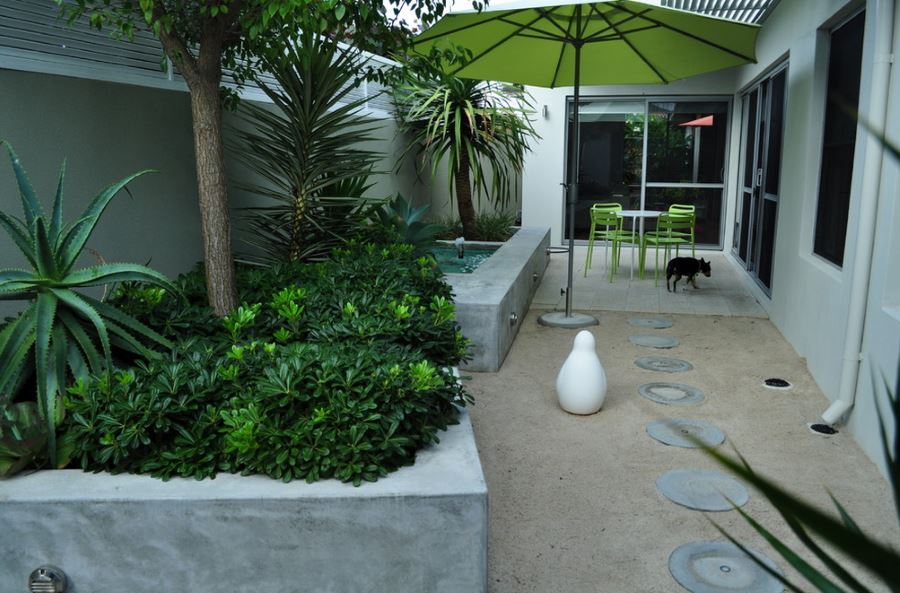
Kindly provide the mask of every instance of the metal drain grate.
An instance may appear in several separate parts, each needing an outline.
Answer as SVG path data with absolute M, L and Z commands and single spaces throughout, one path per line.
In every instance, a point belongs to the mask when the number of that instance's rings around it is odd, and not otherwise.
M 838 433 L 839 431 L 831 426 L 826 424 L 816 423 L 809 423 L 807 426 L 812 433 L 822 436 L 831 436 Z
M 792 384 L 788 381 L 784 379 L 780 378 L 768 378 L 763 381 L 763 386 L 772 389 L 784 390 L 788 390 L 792 388 Z

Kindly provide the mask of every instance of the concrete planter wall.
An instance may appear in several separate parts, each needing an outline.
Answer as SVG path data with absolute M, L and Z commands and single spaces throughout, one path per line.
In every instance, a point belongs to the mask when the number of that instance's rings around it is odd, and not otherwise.
M 25 592 L 27 576 L 41 564 L 54 564 L 68 573 L 71 593 L 258 593 L 263 591 L 298 592 L 484 593 L 486 586 L 487 492 L 468 415 L 463 413 L 460 424 L 441 434 L 441 444 L 419 452 L 416 463 L 374 483 L 356 487 L 334 481 L 285 484 L 265 477 L 225 475 L 202 481 L 174 479 L 166 483 L 146 476 L 91 474 L 76 470 L 42 471 L 0 482 L 0 592 Z
M 523 227 L 471 274 L 446 274 L 447 280 L 453 288 L 457 320 L 461 326 L 463 335 L 472 341 L 472 360 L 459 366 L 465 370 L 496 372 L 502 365 L 534 296 L 549 261 L 547 253 L 550 240 L 550 227 Z

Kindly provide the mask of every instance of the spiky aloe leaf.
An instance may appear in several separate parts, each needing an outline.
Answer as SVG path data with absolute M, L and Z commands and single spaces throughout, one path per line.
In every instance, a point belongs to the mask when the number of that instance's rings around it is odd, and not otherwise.
M 103 367 L 103 359 L 79 321 L 68 311 L 63 308 L 58 311 L 58 316 L 70 335 L 74 340 L 74 344 L 70 344 L 69 365 L 73 372 L 73 376 L 77 378 L 83 378 L 85 374 L 82 370 L 86 365 L 93 373 L 99 373 Z
M 43 416 L 48 428 L 48 444 L 51 463 L 55 465 L 55 406 L 57 392 L 55 374 L 49 373 L 51 334 L 53 330 L 56 309 L 58 301 L 52 293 L 42 292 L 37 294 L 35 314 L 35 367 L 39 409 Z
M 0 225 L 7 233 L 23 255 L 29 262 L 32 266 L 36 266 L 35 256 L 33 248 L 33 242 L 30 236 L 29 231 L 20 221 L 0 211 Z
M 93 231 L 99 218 L 114 196 L 129 183 L 141 175 L 154 171 L 149 169 L 140 171 L 106 187 L 93 199 L 76 223 L 62 235 L 60 245 L 60 267 L 63 272 L 68 272 L 74 264 L 83 249 L 86 242 Z
M 27 356 L 35 342 L 35 332 L 34 319 L 35 307 L 33 304 L 0 332 L 0 372 L 0 394 L 9 394 L 13 392 L 12 386 L 22 372 Z
M 49 280 L 56 280 L 58 271 L 58 263 L 56 259 L 57 255 L 54 247 L 47 232 L 47 228 L 42 217 L 37 217 L 34 221 L 33 225 L 34 231 L 33 235 L 35 258 L 39 275 L 44 279 Z
M 64 159 L 60 169 L 57 190 L 54 199 L 49 232 L 51 240 L 55 248 L 59 247 L 63 225 L 63 203 L 64 183 L 66 168 L 66 160 Z
M 102 316 L 122 326 L 126 329 L 155 342 L 160 345 L 166 348 L 170 349 L 174 346 L 170 341 L 155 331 L 131 316 L 108 304 L 98 300 L 82 295 L 82 298 L 92 306 Z
M 138 264 L 122 263 L 107 263 L 81 269 L 67 274 L 58 284 L 70 287 L 87 287 L 127 281 L 133 281 L 153 284 L 174 291 L 174 287 L 165 276 L 147 267 Z
M 25 216 L 26 226 L 30 227 L 37 217 L 43 216 L 44 212 L 40 203 L 37 199 L 30 181 L 22 166 L 18 156 L 10 144 L 5 141 L 0 141 L 0 145 L 5 145 L 10 157 L 17 182 Z
M 84 297 L 68 289 L 56 288 L 51 288 L 50 291 L 63 303 L 80 316 L 88 320 L 93 325 L 101 345 L 107 369 L 112 367 L 111 361 L 112 357 L 108 334 L 104 320 L 102 318 L 93 307 L 84 300 Z

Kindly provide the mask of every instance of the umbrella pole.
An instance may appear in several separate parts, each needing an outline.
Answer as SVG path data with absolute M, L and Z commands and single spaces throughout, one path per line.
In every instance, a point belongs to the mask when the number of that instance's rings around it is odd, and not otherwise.
M 568 227 L 568 274 L 566 292 L 566 307 L 564 316 L 557 312 L 547 313 L 538 318 L 539 324 L 554 327 L 579 328 L 598 324 L 597 319 L 592 316 L 572 311 L 573 293 L 575 210 L 578 197 L 578 178 L 580 163 L 580 116 L 579 112 L 580 94 L 581 43 L 576 42 L 574 45 L 575 51 L 574 98 L 573 112 L 572 153 L 572 166 L 567 185 Z

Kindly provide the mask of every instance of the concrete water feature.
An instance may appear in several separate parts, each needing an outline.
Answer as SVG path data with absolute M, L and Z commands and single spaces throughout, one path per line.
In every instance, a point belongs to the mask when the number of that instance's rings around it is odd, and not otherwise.
M 446 279 L 453 289 L 457 320 L 464 336 L 471 340 L 471 360 L 461 365 L 463 370 L 496 372 L 500 368 L 518 332 L 549 262 L 548 250 L 550 241 L 549 227 L 523 227 L 498 248 L 496 252 L 471 273 L 463 274 L 446 273 Z M 478 243 L 466 241 L 466 246 L 477 247 Z
M 26 591 L 26 579 L 33 570 L 46 563 L 60 567 L 70 578 L 70 593 L 148 593 L 171 592 L 212 593 L 256 593 L 262 591 L 353 591 L 479 593 L 486 592 L 487 491 L 467 412 L 459 423 L 440 434 L 440 444 L 419 452 L 415 464 L 358 487 L 336 481 L 283 483 L 266 477 L 223 474 L 212 480 L 173 479 L 166 482 L 146 476 L 94 474 L 73 470 L 41 471 L 0 481 L 0 592 Z

